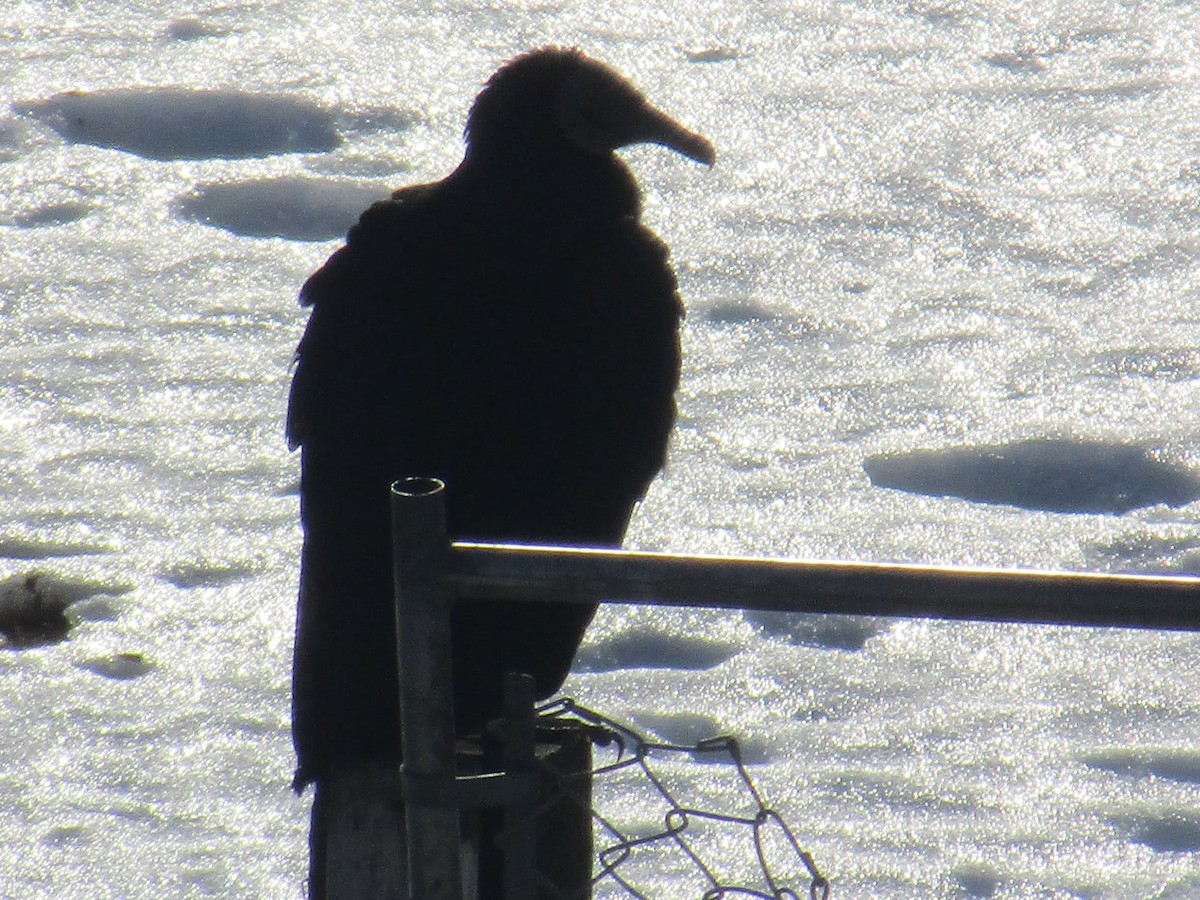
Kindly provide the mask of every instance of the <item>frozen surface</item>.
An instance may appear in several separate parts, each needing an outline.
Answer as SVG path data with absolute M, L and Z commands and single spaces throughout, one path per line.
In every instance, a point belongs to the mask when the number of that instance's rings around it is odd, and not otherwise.
M 308 806 L 289 792 L 288 679 L 298 544 L 296 464 L 281 435 L 291 354 L 305 321 L 295 294 L 360 208 L 392 187 L 443 176 L 459 159 L 465 109 L 502 60 L 539 43 L 577 44 L 628 73 L 660 105 L 712 139 L 720 157 L 709 173 L 651 147 L 626 153 L 646 190 L 646 216 L 671 246 L 688 308 L 681 415 L 668 468 L 636 516 L 630 544 L 669 551 L 1103 570 L 1200 571 L 1195 495 L 1200 377 L 1200 13 L 1185 4 L 735 3 L 241 3 L 204 6 L 141 0 L 120 4 L 19 3 L 0 7 L 0 480 L 0 582 L 7 598 L 75 599 L 71 639 L 0 652 L 0 896 L 17 898 L 302 897 Z M 669 740 L 729 730 L 744 738 L 756 778 L 845 897 L 1200 897 L 1200 640 L 1195 635 L 611 608 L 599 616 L 568 689 L 583 701 Z M 721 799 L 715 766 L 694 766 L 681 774 L 701 796 Z M 1017 448 L 1019 478 L 995 470 L 996 448 Z M 667 883 L 662 897 L 699 896 L 697 885 Z M 602 799 L 637 818 L 638 796 Z M 34 570 L 46 593 L 25 591 Z

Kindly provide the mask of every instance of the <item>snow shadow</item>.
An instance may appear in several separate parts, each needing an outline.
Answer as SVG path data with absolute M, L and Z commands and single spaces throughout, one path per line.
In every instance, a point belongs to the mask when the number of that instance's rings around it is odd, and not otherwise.
M 129 652 L 123 652 L 109 655 L 90 658 L 75 664 L 80 668 L 109 679 L 121 681 L 137 679 L 148 674 L 155 668 L 155 664 L 139 653 Z
M 926 495 L 957 497 L 977 502 L 1009 505 L 1027 509 L 1067 513 L 1119 514 L 1159 504 L 1178 507 L 1200 499 L 1200 475 L 1184 467 L 1154 458 L 1145 446 L 1098 441 L 1040 438 L 1007 444 L 892 453 L 867 457 L 862 466 L 875 486 Z
M 1119 748 L 1087 754 L 1081 761 L 1088 767 L 1134 778 L 1154 777 L 1185 783 L 1200 784 L 1200 751 L 1166 749 L 1160 750 L 1148 750 L 1140 748 Z
M 864 616 L 851 616 L 773 611 L 747 610 L 743 617 L 765 636 L 782 639 L 786 642 L 794 645 L 852 652 L 861 650 L 870 638 L 888 630 L 890 620 Z
M 98 543 L 18 538 L 0 538 L 0 558 L 23 560 L 43 560 L 64 557 L 99 555 L 112 552 L 112 548 Z
M 197 185 L 192 192 L 177 199 L 174 209 L 182 218 L 229 231 L 237 235 L 307 241 L 325 241 L 343 237 L 362 212 L 373 202 L 388 197 L 387 187 L 352 181 L 291 176 L 275 178 L 224 183 L 208 183 Z
M 202 559 L 179 560 L 165 565 L 156 573 L 157 577 L 180 589 L 206 588 L 219 588 L 251 578 L 261 570 L 261 564 L 247 561 L 226 561 Z
M 13 104 L 17 113 L 34 118 L 50 128 L 67 141 L 115 149 L 158 160 L 262 157 L 284 153 L 327 152 L 342 144 L 333 112 L 296 97 L 225 90 L 198 90 L 174 87 L 146 88 L 124 88 L 91 92 L 68 91 L 45 99 Z
M 9 222 L 0 221 L 0 224 L 10 224 L 17 227 L 27 229 L 58 226 L 72 223 L 86 217 L 91 211 L 91 205 L 81 201 L 64 201 L 62 202 L 48 203 L 14 213 Z
M 965 863 L 955 867 L 950 873 L 953 880 L 966 896 L 974 898 L 988 898 L 994 896 L 1004 882 L 1001 876 L 994 867 L 981 863 Z
M 620 635 L 581 647 L 572 666 L 574 671 L 594 673 L 633 669 L 659 669 L 704 670 L 714 668 L 739 653 L 740 647 L 704 635 L 683 636 L 666 633 L 638 633 Z
M 1156 852 L 1171 853 L 1200 853 L 1200 818 L 1188 811 L 1169 811 L 1138 816 L 1116 823 L 1128 831 L 1130 840 L 1148 847 Z

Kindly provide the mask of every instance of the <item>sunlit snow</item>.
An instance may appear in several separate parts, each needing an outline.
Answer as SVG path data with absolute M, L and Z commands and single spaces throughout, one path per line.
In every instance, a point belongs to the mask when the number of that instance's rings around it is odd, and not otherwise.
M 0 599 L 66 608 L 69 640 L 8 642 L 0 656 L 0 896 L 18 898 L 303 897 L 308 803 L 290 793 L 289 672 L 299 540 L 296 461 L 282 439 L 290 359 L 306 318 L 295 296 L 361 208 L 393 187 L 444 176 L 460 159 L 465 112 L 484 80 L 504 59 L 540 43 L 576 44 L 627 73 L 657 104 L 714 141 L 719 163 L 706 172 L 652 146 L 624 153 L 646 190 L 646 218 L 670 245 L 688 310 L 680 418 L 668 467 L 636 515 L 630 545 L 681 552 L 1103 570 L 1200 571 L 1196 494 L 1200 428 L 1200 13 L 1186 5 L 886 3 L 255 3 L 202 6 L 147 0 L 125 4 L 18 3 L 0 9 L 0 479 Z M 755 778 L 844 897 L 1200 897 L 1200 637 L 1179 634 L 610 607 L 597 620 L 567 689 L 582 701 L 668 740 L 727 730 L 744 739 Z M 721 799 L 716 766 L 686 769 L 697 794 Z M 629 795 L 600 797 L 614 813 L 652 814 Z M 1019 478 L 994 463 L 997 448 L 1018 448 Z M 669 883 L 663 897 L 699 896 L 703 886 Z

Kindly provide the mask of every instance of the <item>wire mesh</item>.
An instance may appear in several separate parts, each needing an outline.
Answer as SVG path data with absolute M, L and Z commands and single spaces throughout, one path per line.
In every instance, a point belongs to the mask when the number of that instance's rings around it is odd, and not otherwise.
M 626 897 L 648 900 L 694 896 L 702 900 L 761 898 L 768 900 L 828 900 L 832 887 L 779 812 L 769 807 L 750 776 L 737 739 L 723 735 L 688 745 L 656 742 L 625 725 L 562 697 L 538 708 L 541 721 L 575 721 L 587 730 L 598 760 L 590 773 L 595 793 L 608 795 L 592 804 L 591 815 L 597 849 L 590 889 L 569 896 L 543 878 L 539 883 L 539 896 L 559 900 Z M 685 792 L 695 793 L 694 765 L 724 764 L 733 790 L 692 804 L 683 800 Z M 546 798 L 540 810 L 571 795 L 569 781 L 589 774 L 552 773 L 564 787 L 559 795 Z M 733 811 L 715 811 L 700 807 L 718 802 L 739 807 Z

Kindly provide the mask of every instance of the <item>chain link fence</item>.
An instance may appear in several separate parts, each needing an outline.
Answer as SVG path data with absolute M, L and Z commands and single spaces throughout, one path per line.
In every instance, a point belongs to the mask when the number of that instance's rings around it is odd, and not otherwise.
M 832 887 L 779 812 L 768 805 L 752 779 L 735 737 L 714 737 L 690 745 L 656 742 L 625 725 L 567 699 L 557 699 L 537 709 L 540 722 L 573 722 L 586 730 L 594 749 L 591 814 L 596 852 L 590 891 L 570 895 L 541 879 L 538 896 L 558 900 L 625 900 L 658 900 L 747 898 L 827 900 Z M 569 774 L 554 772 L 564 785 L 563 793 L 546 801 L 545 806 L 571 796 Z M 710 771 L 697 777 L 697 765 Z

